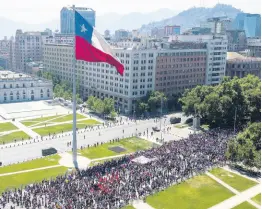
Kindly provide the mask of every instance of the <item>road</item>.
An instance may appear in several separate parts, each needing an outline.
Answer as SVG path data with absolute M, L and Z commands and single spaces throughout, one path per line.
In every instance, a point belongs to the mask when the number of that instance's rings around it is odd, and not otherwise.
M 54 139 L 45 139 L 39 142 L 23 145 L 17 146 L 17 142 L 15 147 L 7 148 L 4 146 L 0 146 L 1 150 L 0 148 L 0 161 L 5 165 L 13 163 L 22 162 L 30 159 L 34 159 L 42 156 L 41 150 L 44 148 L 54 147 L 60 152 L 68 151 L 72 148 L 67 146 L 67 143 L 72 140 L 72 132 L 67 132 L 61 136 Z M 118 138 L 124 138 L 129 137 L 136 134 L 145 132 L 148 130 L 149 135 L 151 135 L 153 125 L 154 126 L 159 125 L 159 122 L 155 123 L 153 118 L 148 120 L 138 121 L 137 123 L 133 122 L 126 123 L 123 125 L 116 126 L 114 127 L 104 128 L 100 130 L 86 131 L 85 133 L 83 129 L 77 134 L 77 144 L 79 149 L 82 146 L 92 145 L 98 142 L 106 142 L 113 139 Z M 163 137 L 166 141 L 169 140 L 174 140 L 174 135 L 163 133 Z M 162 128 L 166 118 L 165 126 L 169 124 L 169 117 L 162 119 Z M 179 133 L 177 133 L 177 138 L 185 135 L 178 136 Z M 180 128 L 177 132 L 182 132 Z M 159 131 L 156 135 L 160 135 Z

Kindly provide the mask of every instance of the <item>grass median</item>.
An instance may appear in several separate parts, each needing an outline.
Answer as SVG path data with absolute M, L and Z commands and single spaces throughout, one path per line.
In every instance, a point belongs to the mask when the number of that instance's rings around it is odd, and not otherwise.
M 124 154 L 132 153 L 141 150 L 152 148 L 153 144 L 153 143 L 146 140 L 135 137 L 131 137 L 131 138 L 122 139 L 118 142 L 114 142 L 110 143 L 110 142 L 102 144 L 95 147 L 94 146 L 80 150 L 78 151 L 82 154 L 81 155 L 86 157 L 90 159 L 93 159 L 107 157 Z M 113 151 L 108 148 L 113 147 L 117 147 L 115 146 L 121 147 L 125 149 L 125 151 L 118 153 Z
M 41 182 L 42 180 L 47 179 L 55 178 L 56 176 L 65 174 L 68 169 L 68 168 L 61 166 L 60 167 L 50 168 L 42 170 L 28 172 L 24 173 L 16 174 L 5 176 L 0 176 L 0 194 L 7 189 L 16 188 L 20 188 L 26 185 L 37 182 Z
M 29 134 L 28 136 L 25 132 L 21 131 L 16 131 L 14 132 L 0 136 L 0 144 L 6 143 L 5 144 L 13 142 L 16 140 L 17 141 L 21 141 L 22 139 L 26 140 L 29 139 Z
M 252 198 L 253 201 L 260 205 L 261 205 L 261 193 Z
M 163 191 L 160 192 L 146 198 L 148 204 L 155 208 L 174 209 L 174 208 L 183 209 L 199 209 L 208 208 L 221 202 L 233 196 L 234 194 L 212 179 L 206 175 L 202 175 L 200 176 L 196 176 L 188 180 L 177 185 L 172 186 Z
M 23 163 L 8 165 L 9 166 L 0 167 L 0 174 L 16 172 L 20 171 L 27 170 L 44 167 L 56 165 L 60 164 L 57 162 L 59 161 L 61 157 L 57 154 L 54 155 L 45 157 L 33 160 L 24 162 Z
M 244 202 L 242 203 L 239 205 L 238 205 L 232 209 L 256 209 L 256 207 L 255 207 L 249 203 L 248 202 Z
M 216 168 L 209 172 L 211 173 L 220 179 L 227 184 L 240 192 L 250 188 L 258 184 L 257 182 L 251 180 L 234 173 L 227 171 L 221 168 Z
M 0 132 L 9 131 L 19 129 L 17 127 L 10 122 L 5 122 L 7 123 L 0 123 Z
M 42 136 L 50 135 L 49 134 L 49 133 L 53 135 L 53 134 L 57 134 L 63 132 L 71 131 L 73 126 L 71 122 L 70 123 L 66 123 L 58 125 L 42 127 L 43 128 L 36 128 L 32 130 Z M 92 119 L 86 119 L 88 120 L 77 121 L 77 128 L 80 129 L 85 128 L 87 126 L 91 126 L 101 124 L 97 121 Z

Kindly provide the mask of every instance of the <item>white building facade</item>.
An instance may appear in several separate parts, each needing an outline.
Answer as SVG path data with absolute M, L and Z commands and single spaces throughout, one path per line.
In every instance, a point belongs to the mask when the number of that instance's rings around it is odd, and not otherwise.
M 0 71 L 0 103 L 22 102 L 29 101 L 45 100 L 52 99 L 53 97 L 53 86 L 51 81 L 41 79 L 32 77 L 24 74 L 21 74 L 10 71 Z
M 91 63 L 83 61 L 77 61 L 77 79 L 80 85 L 80 91 L 85 100 L 89 95 L 94 95 L 100 98 L 113 98 L 115 101 L 115 105 L 120 111 L 127 112 L 132 112 L 136 100 L 146 95 L 150 91 L 154 90 L 155 72 L 156 50 L 152 49 L 138 49 L 138 45 L 134 46 L 131 42 L 129 44 L 125 43 L 125 46 L 120 44 L 112 50 L 115 54 L 125 66 L 125 72 L 123 76 L 119 75 L 114 67 L 105 63 Z M 52 44 L 47 44 L 44 48 L 44 69 L 52 72 L 60 77 L 61 79 L 66 80 L 72 83 L 72 71 L 73 49 L 72 45 Z

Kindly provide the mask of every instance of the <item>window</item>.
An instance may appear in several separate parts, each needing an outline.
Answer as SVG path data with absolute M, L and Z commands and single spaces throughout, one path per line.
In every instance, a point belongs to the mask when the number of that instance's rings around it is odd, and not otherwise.
M 12 84 L 10 84 L 10 88 L 12 88 Z
M 31 87 L 33 87 L 33 83 L 31 83 Z
M 31 94 L 34 94 L 34 92 L 35 91 L 31 90 Z
M 4 83 L 3 88 L 6 88 L 6 85 Z
M 16 88 L 19 88 L 19 86 L 20 85 L 16 84 Z

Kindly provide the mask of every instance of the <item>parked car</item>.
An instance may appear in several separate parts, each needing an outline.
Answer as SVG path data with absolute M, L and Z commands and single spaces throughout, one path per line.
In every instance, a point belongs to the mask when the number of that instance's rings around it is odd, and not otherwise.
M 160 130 L 160 128 L 158 127 L 152 127 L 153 131 L 159 132 Z

